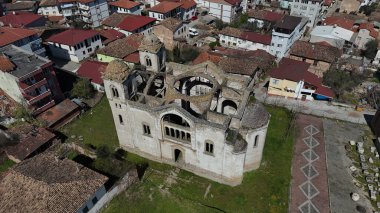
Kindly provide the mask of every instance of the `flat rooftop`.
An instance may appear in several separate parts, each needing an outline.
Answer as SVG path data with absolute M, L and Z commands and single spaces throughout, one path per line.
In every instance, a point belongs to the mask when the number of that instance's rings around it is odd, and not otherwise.
M 19 78 L 24 76 L 34 71 L 40 67 L 50 62 L 49 60 L 41 57 L 31 52 L 30 53 L 12 45 L 9 45 L 4 47 L 0 48 L 0 53 L 5 54 L 5 55 L 15 66 L 14 70 L 7 71 L 11 74 Z

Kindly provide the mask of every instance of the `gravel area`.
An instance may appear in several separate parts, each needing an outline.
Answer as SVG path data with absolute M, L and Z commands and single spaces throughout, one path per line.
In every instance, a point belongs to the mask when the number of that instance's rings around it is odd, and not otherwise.
M 368 193 L 356 187 L 353 183 L 353 178 L 350 173 L 349 168 L 352 164 L 350 159 L 346 155 L 345 145 L 349 144 L 349 140 L 361 141 L 365 131 L 368 127 L 364 125 L 361 125 L 338 121 L 335 120 L 323 119 L 327 158 L 327 169 L 329 185 L 330 205 L 331 212 L 341 213 L 356 212 L 356 206 L 359 205 L 365 206 L 368 212 L 372 212 L 372 207 L 370 201 L 365 197 Z M 360 194 L 360 200 L 357 202 L 352 201 L 350 195 L 351 192 L 356 192 Z

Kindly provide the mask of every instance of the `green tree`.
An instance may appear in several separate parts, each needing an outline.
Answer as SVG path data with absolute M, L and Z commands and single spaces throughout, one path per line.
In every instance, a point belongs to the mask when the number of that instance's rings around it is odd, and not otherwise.
M 360 74 L 356 72 L 354 72 L 344 71 L 331 69 L 324 73 L 323 80 L 323 84 L 329 86 L 334 92 L 338 99 L 341 99 L 344 92 L 351 92 L 354 87 L 355 87 L 364 81 L 366 77 L 365 74 Z
M 183 47 L 181 51 L 181 58 L 182 62 L 190 62 L 194 60 L 200 53 L 201 52 L 197 51 L 199 50 L 192 47 Z
M 378 41 L 376 40 L 372 40 L 368 41 L 365 45 L 364 55 L 365 57 L 370 59 L 374 59 L 377 53 Z
M 33 120 L 32 112 L 28 109 L 23 106 L 19 106 L 16 110 L 14 114 L 15 118 L 20 119 L 25 119 L 25 121 L 30 122 Z
M 217 42 L 211 42 L 209 45 L 209 46 L 213 51 L 217 45 L 219 47 L 222 45 L 218 42 L 220 41 L 215 41 Z
M 94 94 L 94 90 L 89 80 L 87 79 L 81 78 L 77 80 L 72 89 L 71 94 L 72 97 L 78 97 L 88 99 L 88 98 L 92 98 Z
M 222 20 L 218 19 L 216 19 L 215 22 L 215 26 L 218 30 L 222 30 L 224 28 L 228 26 L 228 24 L 224 23 Z
M 106 158 L 110 157 L 111 154 L 108 147 L 104 145 L 100 146 L 100 147 L 96 149 L 96 155 L 100 158 Z

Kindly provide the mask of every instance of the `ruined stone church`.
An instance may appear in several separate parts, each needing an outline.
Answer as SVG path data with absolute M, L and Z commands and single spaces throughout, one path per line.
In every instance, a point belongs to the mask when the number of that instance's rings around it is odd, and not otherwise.
M 256 169 L 260 166 L 270 115 L 261 104 L 250 100 L 251 93 L 260 72 L 255 70 L 248 74 L 238 74 L 224 71 L 210 61 L 193 66 L 174 63 L 166 63 L 166 54 L 164 46 L 156 36 L 152 35 L 145 37 L 139 48 L 140 65 L 133 67 L 119 60 L 115 60 L 110 63 L 103 75 L 105 91 L 111 107 L 120 145 L 124 149 L 152 160 L 172 165 L 218 182 L 234 186 L 242 182 L 244 172 Z

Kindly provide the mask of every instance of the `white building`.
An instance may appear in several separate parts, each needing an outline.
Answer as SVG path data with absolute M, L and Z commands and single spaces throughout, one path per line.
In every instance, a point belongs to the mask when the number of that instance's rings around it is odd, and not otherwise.
M 51 52 L 53 56 L 59 58 L 76 62 L 79 62 L 91 56 L 98 49 L 103 47 L 101 41 L 100 36 L 97 31 L 91 30 L 70 29 L 55 35 L 51 36 L 47 41 Z
M 306 28 L 307 20 L 300 17 L 291 16 L 285 15 L 280 21 L 276 23 L 272 31 L 272 38 L 270 50 L 270 54 L 271 54 L 279 58 L 286 56 L 289 52 L 290 49 L 294 42 L 301 38 Z
M 140 63 L 147 69 L 137 70 L 127 66 L 124 62 L 117 60 L 112 61 L 108 66 L 103 77 L 106 94 L 110 104 L 119 140 L 120 146 L 128 151 L 159 162 L 170 164 L 222 183 L 235 186 L 242 182 L 244 172 L 259 168 L 261 162 L 265 139 L 270 116 L 262 105 L 246 102 L 259 74 L 255 72 L 252 76 L 233 74 L 224 72 L 211 62 L 206 62 L 193 66 L 171 63 L 166 68 L 165 61 L 165 52 L 163 44 L 155 36 L 146 36 L 140 47 Z
M 180 16 L 182 3 L 177 2 L 163 1 L 155 6 L 149 9 L 148 8 L 149 13 L 149 17 L 157 19 L 159 21 L 164 20 L 164 19 L 173 17 L 174 18 L 179 18 Z
M 109 16 L 109 12 L 108 7 L 107 0 L 78 0 L 78 8 L 80 12 L 81 19 L 90 26 L 93 27 L 97 27 L 101 25 L 101 22 Z
M 313 43 L 322 42 L 326 42 L 335 47 L 342 49 L 345 44 L 347 43 L 351 43 L 351 39 L 354 33 L 352 31 L 336 26 L 316 26 L 312 31 L 310 35 L 311 35 L 310 42 Z
M 317 18 L 321 15 L 322 11 L 323 0 L 292 0 L 294 1 L 289 1 L 290 9 L 290 15 L 307 17 L 308 18 L 308 22 L 307 26 L 312 27 L 313 27 Z
M 248 50 L 256 50 L 260 49 L 265 51 L 269 53 L 270 51 L 271 39 L 272 39 L 271 35 L 267 35 L 261 34 L 254 32 L 244 31 L 240 29 L 228 27 L 227 27 L 223 29 L 223 30 L 219 32 L 220 44 L 225 47 L 234 48 L 236 48 Z
M 354 42 L 357 47 L 358 48 L 364 50 L 367 43 L 372 40 L 376 40 L 378 36 L 379 33 L 372 23 L 361 23 L 359 27 L 359 30 Z
M 59 7 L 59 3 L 58 0 L 42 0 L 39 5 L 38 14 L 48 16 L 61 16 L 62 14 Z
M 205 8 L 209 11 L 209 15 L 211 15 L 217 18 L 222 20 L 224 22 L 229 23 L 235 18 L 238 13 L 242 11 L 241 0 L 196 0 L 197 3 L 199 7 L 201 7 Z
M 125 13 L 137 15 L 141 15 L 141 5 L 143 5 L 139 2 L 136 2 L 128 0 L 120 0 L 118 1 L 110 2 L 108 3 L 110 7 L 111 13 L 117 12 L 118 13 Z
M 130 34 L 140 33 L 144 35 L 148 35 L 152 33 L 153 29 L 152 28 L 156 21 L 156 19 L 150 17 L 138 15 L 131 15 L 126 17 L 114 28 L 114 29 L 126 35 L 127 36 L 132 35 Z

